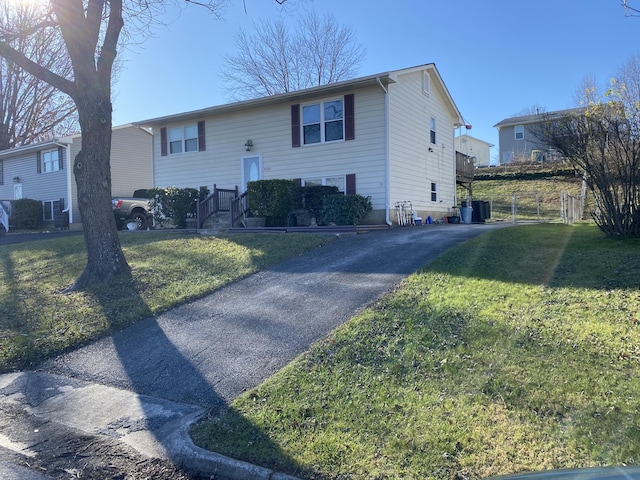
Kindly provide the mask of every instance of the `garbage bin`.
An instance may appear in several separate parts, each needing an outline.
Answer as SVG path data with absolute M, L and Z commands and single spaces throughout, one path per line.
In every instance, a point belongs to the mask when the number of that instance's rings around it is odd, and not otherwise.
M 69 210 L 63 211 L 54 211 L 54 227 L 59 230 L 68 229 L 69 227 Z
M 473 208 L 471 207 L 461 207 L 460 209 L 461 213 L 461 217 L 462 223 L 468 224 L 472 223 L 472 216 Z
M 293 213 L 291 213 L 287 215 L 287 227 L 296 227 L 297 225 L 297 215 Z
M 484 223 L 486 219 L 490 218 L 490 206 L 489 202 L 483 201 L 473 201 L 472 204 L 473 211 L 472 218 L 473 223 Z

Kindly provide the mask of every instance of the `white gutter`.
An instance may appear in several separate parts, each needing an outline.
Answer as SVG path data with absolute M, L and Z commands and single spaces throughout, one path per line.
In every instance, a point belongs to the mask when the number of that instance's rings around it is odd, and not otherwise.
M 388 226 L 392 226 L 392 222 L 390 220 L 390 169 L 389 146 L 389 98 L 388 91 L 383 84 L 379 76 L 375 79 L 384 92 L 385 96 L 385 110 L 384 112 L 385 132 L 384 136 L 385 150 L 385 221 Z
M 72 182 L 74 181 L 73 170 L 73 160 L 71 157 L 71 144 L 74 140 L 69 139 L 68 143 L 62 143 L 55 141 L 56 145 L 65 149 L 65 155 L 66 161 L 67 179 L 66 183 L 68 204 L 65 209 L 69 212 L 69 224 L 71 225 L 73 222 L 73 211 Z

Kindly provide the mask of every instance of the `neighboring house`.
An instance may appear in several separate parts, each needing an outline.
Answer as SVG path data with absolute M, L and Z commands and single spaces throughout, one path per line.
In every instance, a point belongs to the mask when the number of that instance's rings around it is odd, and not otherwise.
M 494 145 L 466 134 L 457 136 L 455 140 L 456 150 L 461 153 L 462 153 L 471 159 L 475 167 L 486 167 L 490 166 L 490 157 L 491 155 L 490 150 Z
M 507 118 L 493 126 L 499 130 L 499 164 L 506 164 L 519 161 L 535 161 L 540 162 L 561 160 L 560 154 L 542 143 L 535 136 L 535 126 L 554 117 L 559 117 L 581 111 L 582 110 L 574 108 L 565 110 L 549 112 L 542 112 L 530 115 Z
M 82 220 L 77 205 L 77 188 L 73 171 L 73 160 L 82 147 L 80 134 L 6 150 L 0 152 L 0 200 L 13 200 L 23 198 L 39 200 L 43 203 L 43 222 L 53 224 L 55 213 L 61 210 L 69 210 L 69 229 L 80 229 Z M 114 127 L 112 134 L 111 159 L 112 196 L 132 196 L 134 190 L 152 187 L 152 163 L 151 159 L 152 135 L 150 131 L 133 125 Z
M 435 219 L 449 214 L 456 201 L 456 179 L 454 129 L 464 122 L 434 63 L 421 66 L 388 72 L 294 92 L 250 100 L 142 121 L 137 124 L 153 128 L 153 183 L 155 187 L 199 187 L 232 189 L 237 186 L 244 193 L 247 181 L 262 179 L 296 179 L 303 185 L 315 184 L 334 185 L 347 194 L 354 193 L 371 197 L 373 209 L 367 223 L 390 223 L 395 220 L 395 202 L 411 201 L 414 209 L 424 218 L 429 214 Z

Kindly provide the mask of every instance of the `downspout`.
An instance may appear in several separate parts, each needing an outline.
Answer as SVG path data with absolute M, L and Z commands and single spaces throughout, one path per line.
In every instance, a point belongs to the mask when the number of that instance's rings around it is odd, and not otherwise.
M 388 226 L 392 226 L 392 223 L 390 219 L 390 169 L 389 146 L 389 98 L 388 91 L 383 84 L 379 76 L 375 79 L 384 92 L 385 96 L 384 122 L 385 124 L 384 130 L 385 130 L 384 138 L 385 158 L 385 222 Z
M 55 141 L 56 145 L 64 148 L 67 167 L 67 181 L 66 181 L 68 204 L 66 207 L 69 213 L 69 225 L 73 224 L 73 208 L 72 185 L 72 181 L 74 181 L 73 172 L 73 160 L 71 157 L 71 143 L 60 143 L 59 141 Z

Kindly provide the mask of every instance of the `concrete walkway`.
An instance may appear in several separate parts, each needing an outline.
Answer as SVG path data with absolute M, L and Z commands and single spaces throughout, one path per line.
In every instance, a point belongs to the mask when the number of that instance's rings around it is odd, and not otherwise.
M 9 406 L 28 416 L 98 436 L 107 436 L 129 445 L 144 455 L 167 459 L 201 473 L 236 479 L 259 478 L 288 478 L 268 470 L 195 448 L 187 434 L 188 427 L 207 412 L 215 411 L 230 402 L 244 391 L 256 386 L 393 286 L 444 251 L 486 231 L 506 224 L 453 224 L 409 227 L 341 237 L 331 243 L 226 287 L 202 299 L 140 322 L 124 331 L 48 361 L 36 371 L 0 375 L 0 408 Z M 29 447 L 35 440 L 26 433 L 20 434 L 10 425 L 0 425 L 0 448 L 25 456 L 33 453 Z

